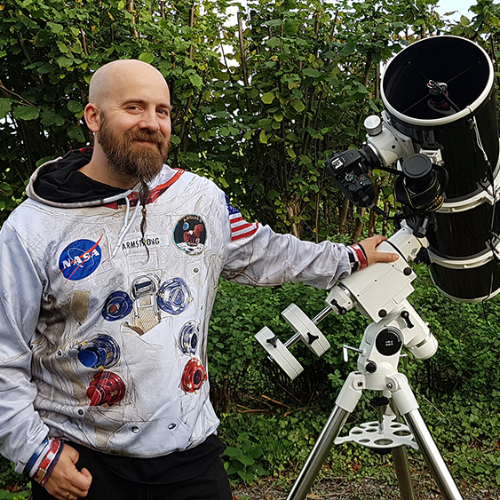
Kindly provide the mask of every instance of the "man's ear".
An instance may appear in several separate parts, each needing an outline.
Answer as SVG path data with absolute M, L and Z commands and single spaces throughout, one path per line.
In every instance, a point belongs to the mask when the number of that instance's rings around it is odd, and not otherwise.
M 95 133 L 100 131 L 101 122 L 100 119 L 100 112 L 98 107 L 94 103 L 89 103 L 85 108 L 84 113 L 84 117 L 87 125 L 90 130 Z

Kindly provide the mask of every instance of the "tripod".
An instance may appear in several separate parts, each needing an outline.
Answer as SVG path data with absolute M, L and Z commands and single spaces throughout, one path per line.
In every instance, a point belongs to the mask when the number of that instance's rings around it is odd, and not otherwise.
M 366 330 L 359 349 L 353 349 L 359 353 L 358 366 L 362 369 L 350 373 L 343 386 L 331 414 L 290 493 L 287 500 L 304 500 L 318 473 L 328 456 L 333 444 L 349 441 L 384 450 L 405 445 L 415 448 L 417 444 L 441 491 L 446 500 L 463 500 L 419 411 L 419 407 L 405 375 L 398 372 L 397 368 L 405 335 L 411 328 L 407 326 L 400 331 L 392 325 L 402 319 L 401 312 L 408 312 L 412 315 L 416 314 L 407 302 L 403 306 L 389 315 L 383 325 L 371 324 Z M 338 437 L 348 417 L 354 410 L 364 390 L 374 390 L 384 395 L 376 399 L 386 408 L 385 414 L 380 413 L 378 422 L 369 423 L 353 429 L 347 438 Z M 408 427 L 395 421 L 388 406 L 390 398 L 407 423 Z M 397 472 L 408 477 L 398 477 L 399 482 L 410 483 L 409 470 L 402 468 Z
M 463 500 L 420 413 L 418 404 L 405 375 L 397 371 L 403 345 L 418 359 L 427 359 L 434 355 L 437 349 L 437 342 L 427 326 L 406 299 L 414 291 L 411 282 L 416 276 L 406 262 L 416 259 L 420 250 L 426 246 L 426 240 L 416 237 L 407 225 L 386 241 L 379 245 L 379 251 L 398 252 L 402 257 L 393 263 L 377 263 L 338 282 L 332 289 L 326 301 L 330 305 L 311 321 L 294 303 L 281 313 L 297 333 L 283 345 L 267 326 L 255 336 L 270 355 L 293 380 L 302 371 L 302 367 L 287 348 L 301 340 L 319 357 L 331 346 L 316 325 L 332 311 L 343 314 L 356 307 L 359 312 L 373 321 L 366 329 L 359 348 L 344 346 L 344 359 L 348 361 L 348 350 L 358 352 L 358 370 L 349 375 L 342 388 L 328 421 L 307 460 L 287 500 L 304 500 L 334 443 L 350 441 L 381 450 L 397 449 L 404 445 L 420 449 L 446 500 Z M 379 421 L 353 428 L 347 438 L 338 437 L 348 417 L 354 410 L 364 390 L 377 391 L 380 395 L 376 401 L 379 411 Z M 402 467 L 399 461 L 398 478 L 400 484 L 411 485 L 408 468 Z M 390 409 L 391 400 L 395 410 L 403 416 L 407 425 L 398 423 Z

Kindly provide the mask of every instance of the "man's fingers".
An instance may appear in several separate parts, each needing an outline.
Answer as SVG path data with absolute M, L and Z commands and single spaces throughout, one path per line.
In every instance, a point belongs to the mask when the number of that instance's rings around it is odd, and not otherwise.
M 83 498 L 87 496 L 92 481 L 92 477 L 89 471 L 85 468 L 80 471 L 75 470 L 70 479 L 69 483 L 59 486 L 56 496 L 64 500 L 67 499 Z
M 376 255 L 378 259 L 378 262 L 392 262 L 398 260 L 399 257 L 398 254 L 392 253 L 381 252 L 377 252 Z
M 384 252 L 378 251 L 377 247 L 383 242 L 388 240 L 385 236 L 380 235 L 376 235 L 371 237 L 364 240 L 359 243 L 365 251 L 366 258 L 369 265 L 378 262 L 393 262 L 400 258 L 398 254 L 391 252 Z
M 86 497 L 92 481 L 92 477 L 89 471 L 85 468 L 79 471 L 76 466 L 79 458 L 79 454 L 77 450 L 69 445 L 65 444 L 58 461 L 45 487 L 50 494 L 61 500 L 80 498 Z
M 76 471 L 76 473 L 72 476 L 71 481 L 71 488 L 68 488 L 68 491 L 73 495 L 79 497 L 85 497 L 87 494 L 92 482 L 92 477 L 89 471 L 85 468 L 80 471 Z

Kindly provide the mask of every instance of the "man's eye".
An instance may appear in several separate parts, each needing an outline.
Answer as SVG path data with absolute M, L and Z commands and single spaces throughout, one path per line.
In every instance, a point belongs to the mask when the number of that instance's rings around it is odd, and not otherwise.
M 158 110 L 158 113 L 166 116 L 170 116 L 168 115 L 170 114 L 168 110 L 167 110 L 162 109 Z

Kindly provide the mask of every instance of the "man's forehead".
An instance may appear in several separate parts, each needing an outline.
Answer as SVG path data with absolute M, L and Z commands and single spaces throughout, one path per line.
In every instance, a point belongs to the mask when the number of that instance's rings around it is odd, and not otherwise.
M 103 98 L 113 100 L 117 99 L 121 100 L 129 98 L 143 99 L 153 94 L 156 98 L 165 99 L 169 103 L 170 97 L 167 83 L 161 73 L 152 66 L 139 60 L 120 60 L 108 64 L 99 69 L 94 76 L 91 82 L 90 91 L 90 98 L 91 102 L 97 102 Z

